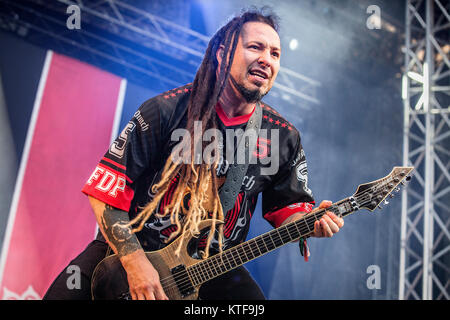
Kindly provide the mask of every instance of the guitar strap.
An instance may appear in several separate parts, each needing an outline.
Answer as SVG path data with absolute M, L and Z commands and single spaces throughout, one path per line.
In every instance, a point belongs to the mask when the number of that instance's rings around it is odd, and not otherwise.
M 262 109 L 258 101 L 255 107 L 255 109 L 247 124 L 245 131 L 238 143 L 237 152 L 235 152 L 234 162 L 229 166 L 226 179 L 219 192 L 219 194 L 224 214 L 234 207 L 235 202 L 248 168 L 251 159 L 256 148 L 257 139 L 258 137 L 262 119 Z M 240 163 L 242 159 L 242 149 L 245 153 L 243 155 L 245 160 L 244 163 Z

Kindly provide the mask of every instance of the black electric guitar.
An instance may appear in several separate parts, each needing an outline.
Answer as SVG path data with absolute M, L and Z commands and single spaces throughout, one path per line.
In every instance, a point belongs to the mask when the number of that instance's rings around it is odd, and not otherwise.
M 166 247 L 160 250 L 146 253 L 147 257 L 158 272 L 162 286 L 169 299 L 174 300 L 190 300 L 197 299 L 200 286 L 207 281 L 225 273 L 247 262 L 278 248 L 301 237 L 305 237 L 313 233 L 314 222 L 322 217 L 329 210 L 342 218 L 360 209 L 374 211 L 386 197 L 399 190 L 399 184 L 404 184 L 404 180 L 409 180 L 413 167 L 394 167 L 390 174 L 385 177 L 366 184 L 359 185 L 355 193 L 350 197 L 334 203 L 331 207 L 307 214 L 300 219 L 270 231 L 203 260 L 194 259 L 189 255 L 187 246 L 192 238 L 190 234 L 183 234 Z M 111 255 L 102 260 L 95 269 L 92 278 L 91 290 L 93 299 L 130 299 L 127 277 L 125 272 L 117 255 Z M 179 258 L 174 254 L 182 237 L 185 237 Z M 205 220 L 200 224 L 199 229 L 209 228 L 212 220 Z

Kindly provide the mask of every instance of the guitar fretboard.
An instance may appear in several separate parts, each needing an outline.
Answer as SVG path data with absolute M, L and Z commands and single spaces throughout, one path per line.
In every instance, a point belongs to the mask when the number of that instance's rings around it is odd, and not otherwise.
M 314 223 L 324 215 L 326 211 L 330 211 L 341 217 L 349 214 L 356 210 L 353 208 L 350 197 L 334 204 L 329 208 L 320 210 L 316 212 L 307 214 L 302 218 L 270 231 L 233 247 L 202 261 L 190 266 L 187 270 L 192 282 L 195 286 L 199 285 L 246 263 L 278 248 L 290 242 L 295 241 L 302 237 L 306 237 L 314 232 Z

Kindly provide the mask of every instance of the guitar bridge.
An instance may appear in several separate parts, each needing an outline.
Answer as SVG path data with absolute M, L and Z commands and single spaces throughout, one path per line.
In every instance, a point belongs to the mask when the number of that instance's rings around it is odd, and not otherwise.
M 170 270 L 172 274 L 174 280 L 180 293 L 183 298 L 192 294 L 196 291 L 189 277 L 186 269 L 184 265 L 179 265 Z

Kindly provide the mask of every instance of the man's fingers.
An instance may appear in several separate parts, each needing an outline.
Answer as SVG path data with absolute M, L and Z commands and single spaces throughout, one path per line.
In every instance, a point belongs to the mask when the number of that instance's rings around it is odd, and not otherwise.
M 332 201 L 326 200 L 325 200 L 321 202 L 319 206 L 319 208 L 327 208 L 331 206 L 332 205 Z
M 159 286 L 156 288 L 156 292 L 155 296 L 157 300 L 169 300 L 164 291 L 162 287 L 163 286 Z
M 332 220 L 339 228 L 342 228 L 344 224 L 344 220 L 341 218 L 337 216 L 334 213 L 330 212 L 326 212 L 327 214 Z
M 322 232 L 320 222 L 318 219 L 316 222 L 315 220 L 314 227 L 314 236 L 317 237 L 322 237 Z
M 328 215 L 324 215 L 323 218 L 325 220 L 328 227 L 332 233 L 331 236 L 339 231 L 339 227 L 338 226 Z
M 161 300 L 164 298 L 157 298 L 158 295 L 149 287 L 147 288 L 143 288 L 139 290 L 135 290 L 131 291 L 130 292 L 132 299 L 133 300 Z
M 155 300 L 155 296 L 151 288 L 149 287 L 145 288 L 144 288 L 140 291 L 140 295 L 142 295 L 143 299 L 141 300 Z
M 322 233 L 324 237 L 332 237 L 333 233 L 328 224 L 326 220 L 322 218 L 320 221 L 321 221 L 322 231 L 323 229 Z
M 136 295 L 136 300 L 146 300 L 145 295 L 143 293 L 139 292 L 137 292 Z
M 326 214 L 322 216 L 320 220 L 315 221 L 314 226 L 314 237 L 332 237 L 335 233 L 339 232 L 340 228 L 342 228 L 344 224 L 344 220 L 332 212 L 326 210 Z M 319 207 L 326 208 L 331 205 L 331 201 L 322 201 Z

